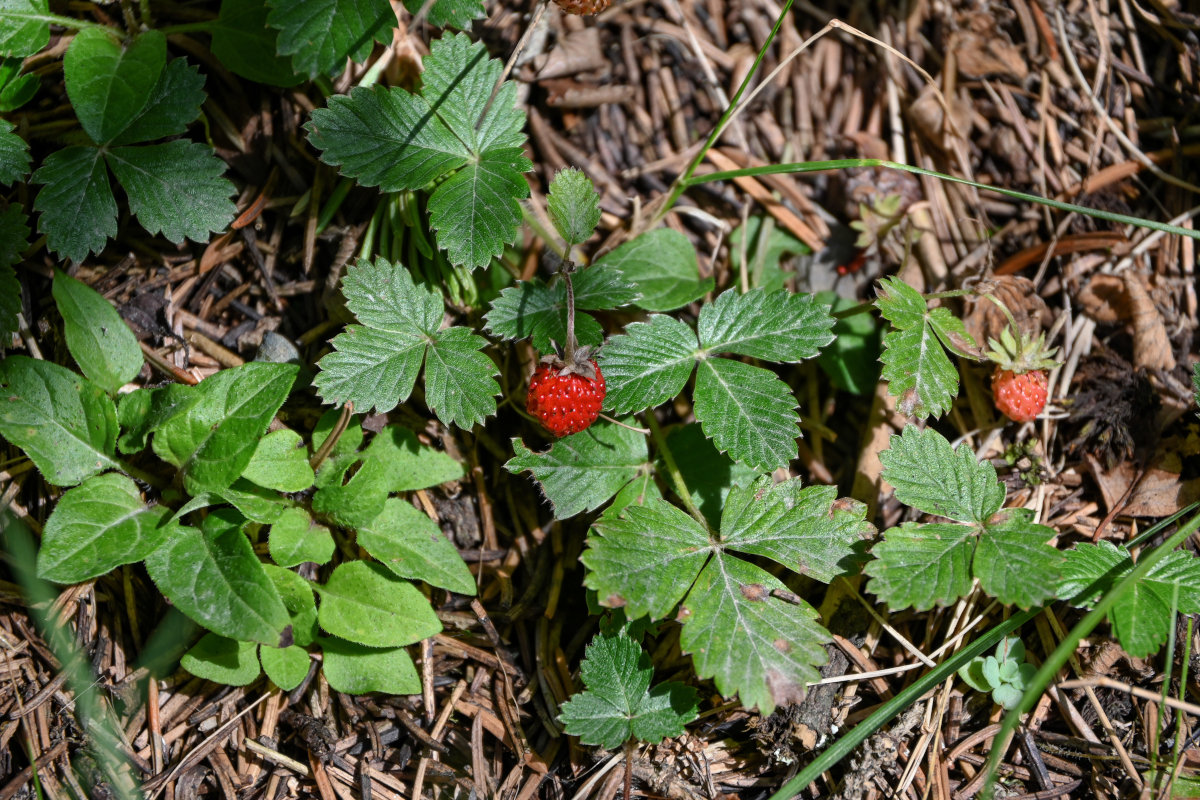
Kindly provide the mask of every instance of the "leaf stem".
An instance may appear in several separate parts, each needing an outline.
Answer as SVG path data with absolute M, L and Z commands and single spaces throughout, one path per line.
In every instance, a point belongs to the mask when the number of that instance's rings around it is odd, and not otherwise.
M 668 472 L 675 492 L 683 503 L 687 511 L 707 530 L 711 530 L 707 520 L 695 504 L 680 470 L 658 422 L 653 409 L 649 409 L 644 415 L 649 429 Z
M 571 276 L 575 268 L 574 263 L 568 260 L 563 262 L 561 273 L 566 284 L 567 294 L 567 333 L 565 349 L 565 360 L 568 365 L 575 365 L 575 354 L 578 347 L 578 343 L 575 331 L 575 301 L 572 278 Z

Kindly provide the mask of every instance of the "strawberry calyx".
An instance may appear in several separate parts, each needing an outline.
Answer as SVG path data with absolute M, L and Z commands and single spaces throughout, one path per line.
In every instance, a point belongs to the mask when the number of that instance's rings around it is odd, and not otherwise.
M 985 354 L 988 359 L 996 364 L 998 371 L 1006 371 L 1018 374 L 1051 369 L 1062 364 L 1054 358 L 1058 347 L 1047 347 L 1044 332 L 1034 336 L 1016 329 L 1015 325 L 1011 325 L 1002 331 L 999 340 L 993 338 L 988 340 L 989 349 Z

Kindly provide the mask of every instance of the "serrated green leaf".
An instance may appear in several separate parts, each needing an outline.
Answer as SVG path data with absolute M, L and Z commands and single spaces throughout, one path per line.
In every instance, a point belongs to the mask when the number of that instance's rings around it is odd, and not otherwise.
M 257 655 L 258 645 L 208 633 L 181 657 L 180 665 L 190 673 L 204 679 L 231 686 L 244 686 L 254 682 L 261 673 Z
M 162 233 L 171 243 L 182 244 L 185 238 L 200 242 L 207 241 L 210 233 L 223 231 L 234 218 L 236 208 L 231 199 L 236 192 L 232 183 L 223 177 L 226 165 L 207 145 L 184 140 L 175 140 L 159 144 L 112 148 L 108 153 L 108 164 L 128 196 L 130 209 L 144 228 L 152 234 Z
M 596 423 L 585 430 L 558 440 L 544 453 L 535 453 L 526 448 L 520 439 L 512 439 L 515 456 L 504 465 L 513 474 L 529 469 L 552 506 L 557 519 L 566 519 L 579 513 L 599 508 L 623 487 L 649 468 L 647 448 L 644 436 L 621 426 L 609 423 Z
M 928 311 L 923 297 L 896 277 L 883 279 L 876 304 L 882 315 L 890 321 L 895 329 L 884 336 L 884 344 L 882 377 L 889 382 L 888 392 L 899 399 L 898 408 L 902 413 L 919 417 L 940 416 L 948 410 L 958 390 L 958 372 L 944 351 L 945 343 L 954 341 L 951 333 L 969 342 L 962 324 L 947 309 L 941 308 Z
M 28 144 L 19 136 L 14 133 L 14 124 L 0 118 L 0 185 L 8 185 L 21 180 L 28 174 L 31 164 Z
M 1046 542 L 1056 534 L 1053 529 L 1033 522 L 1033 512 L 1026 509 L 1008 509 L 1003 512 L 1000 519 L 992 519 L 981 535 L 976 549 L 973 571 L 984 591 L 1004 604 L 1017 606 L 1024 609 L 1040 605 L 1054 596 L 1063 563 L 1063 556 Z
M 109 28 L 87 27 L 76 33 L 63 59 L 64 78 L 69 99 L 84 130 L 97 145 L 110 143 L 131 124 L 146 107 L 165 67 L 167 58 L 166 37 L 156 29 L 142 32 L 130 41 L 123 42 Z
M 322 600 L 318 614 L 320 626 L 331 634 L 371 647 L 391 647 L 411 644 L 440 632 L 442 627 L 428 600 L 409 582 L 392 576 L 380 565 L 356 561 L 339 564 L 324 585 L 317 588 Z
M 55 268 L 52 290 L 53 297 L 64 322 L 64 332 L 68 348 L 84 374 L 91 380 L 114 396 L 120 388 L 138 375 L 144 361 L 141 349 L 134 334 L 112 305 L 92 288 Z
M 147 446 L 149 435 L 168 419 L 184 411 L 200 399 L 200 395 L 190 386 L 173 383 L 150 389 L 140 388 L 119 397 L 118 419 L 124 432 L 118 440 L 118 446 L 123 453 L 138 452 Z
M 972 583 L 971 564 L 975 546 L 972 530 L 966 526 L 944 523 L 921 525 L 906 523 L 900 527 L 891 529 L 884 534 L 884 540 L 873 547 L 871 553 L 874 558 L 865 565 L 864 573 L 871 577 L 867 588 L 894 609 L 912 607 L 921 612 L 936 605 L 947 606 L 968 593 Z
M 794 478 L 772 486 L 771 476 L 763 476 L 750 487 L 735 487 L 730 491 L 721 521 L 721 540 L 728 549 L 768 558 L 792 570 L 829 584 L 836 576 L 853 571 L 864 558 L 866 540 L 875 530 L 865 519 L 866 507 L 860 502 L 846 499 L 838 501 L 836 486 L 813 486 L 801 488 L 800 479 Z
M 49 24 L 51 17 L 49 13 L 49 0 L 0 0 L 0 55 L 21 58 L 32 55 L 46 47 L 49 41 Z
M 386 470 L 386 485 L 389 492 L 408 491 L 432 487 L 444 483 L 461 479 L 465 473 L 463 465 L 444 452 L 421 444 L 412 430 L 399 425 L 389 425 L 373 437 L 371 443 L 363 455 L 365 459 L 375 459 L 380 461 Z
M 567 168 L 557 172 L 552 180 L 546 199 L 550 218 L 569 249 L 573 245 L 585 242 L 592 234 L 600 219 L 599 194 L 586 174 L 576 168 Z
M 99 253 L 110 238 L 117 234 L 117 207 L 100 149 L 87 146 L 70 146 L 49 154 L 32 177 L 32 183 L 44 184 L 34 201 L 34 209 L 41 212 L 37 229 L 45 234 L 50 249 L 75 262 L 80 262 L 91 252 Z
M 263 564 L 263 569 L 271 580 L 280 596 L 291 620 L 293 642 L 300 647 L 306 647 L 315 641 L 318 633 L 316 604 L 312 584 L 294 572 L 271 564 Z
M 964 444 L 953 450 L 947 440 L 934 429 L 920 430 L 908 424 L 900 436 L 891 436 L 889 449 L 879 454 L 885 480 L 895 487 L 896 497 L 903 503 L 924 512 L 967 523 L 983 524 L 1002 507 L 1005 496 L 1004 486 L 998 481 L 994 467 L 988 461 L 977 461 L 971 449 Z
M 0 435 L 24 451 L 49 483 L 60 486 L 72 486 L 95 474 L 119 467 L 114 459 L 117 428 L 115 407 L 104 391 L 80 376 L 58 365 L 13 354 L 0 361 Z
M 685 725 L 698 715 L 698 697 L 695 689 L 675 682 L 650 686 L 654 671 L 649 656 L 636 641 L 622 633 L 597 635 L 588 646 L 580 669 L 587 690 L 574 696 L 562 706 L 560 717 L 568 734 L 579 737 L 582 743 L 613 749 L 632 737 L 640 741 L 655 743 L 667 738 L 682 735 Z
M 727 496 L 733 486 L 750 486 L 760 474 L 743 463 L 736 462 L 715 448 L 698 423 L 689 423 L 672 429 L 667 436 L 667 443 L 686 485 L 691 493 L 694 502 L 712 526 L 716 527 L 719 523 Z M 657 467 L 660 474 L 668 474 L 664 464 Z
M 648 321 L 630 324 L 623 334 L 610 338 L 602 350 L 598 361 L 606 380 L 605 409 L 613 414 L 620 415 L 657 406 L 673 398 L 682 391 L 694 367 L 698 353 L 698 344 L 694 332 L 684 323 L 670 316 L 657 314 L 649 317 Z
M 716 553 L 701 572 L 679 611 L 684 623 L 680 636 L 680 649 L 691 654 L 698 677 L 713 678 L 721 694 L 728 696 L 737 693 L 743 705 L 769 715 L 775 707 L 802 699 L 806 683 L 820 679 L 816 668 L 828 661 L 824 646 L 832 638 L 816 621 L 817 611 L 803 601 L 793 605 L 770 595 L 773 590 L 787 591 L 785 585 L 763 569 L 723 553 Z
M 356 411 L 367 413 L 373 408 L 383 414 L 410 397 L 421 367 L 427 346 L 424 340 L 398 338 L 395 334 L 360 326 L 349 326 L 332 341 L 335 351 L 323 357 L 318 363 L 320 370 L 313 382 L 324 402 L 340 406 L 352 403 Z
M 37 570 L 39 577 L 60 583 L 77 583 L 103 575 L 118 566 L 141 561 L 173 534 L 174 526 L 166 523 L 171 510 L 160 506 L 147 506 L 133 480 L 117 473 L 108 473 L 90 478 L 61 497 L 46 523 L 38 555 Z
M 454 545 L 445 536 L 434 521 L 405 501 L 392 497 L 386 501 L 383 511 L 368 524 L 359 528 L 357 538 L 358 544 L 398 577 L 421 581 L 461 594 L 472 596 L 476 594 L 475 580 Z
M 522 174 L 532 170 L 532 162 L 527 159 L 521 147 L 507 147 L 483 152 L 456 172 L 438 187 L 430 198 L 428 206 L 431 227 L 437 232 L 437 240 L 452 264 L 475 268 L 483 266 L 503 253 L 505 245 L 515 243 L 521 220 L 520 199 L 529 196 L 529 186 Z
M 330 75 L 343 69 L 347 57 L 360 64 L 369 56 L 375 41 L 386 44 L 391 40 L 392 29 L 396 26 L 395 14 L 387 0 L 269 0 L 271 11 L 268 17 L 269 24 L 279 30 L 277 53 L 282 56 L 292 56 L 295 68 L 311 77 Z
M 177 609 L 212 632 L 235 639 L 278 646 L 284 629 L 289 623 L 289 615 L 278 592 L 240 527 L 242 519 L 236 511 L 227 508 L 215 510 L 206 517 L 203 530 L 182 526 L 177 527 L 168 541 L 145 558 L 146 569 L 158 588 Z
M 196 67 L 191 66 L 183 59 L 177 58 L 169 61 L 152 91 L 145 107 L 110 144 L 125 145 L 155 140 L 183 133 L 189 124 L 197 119 L 206 96 L 203 90 L 205 80 Z
M 265 0 L 222 0 L 219 14 L 212 28 L 212 52 L 227 69 L 251 81 L 283 87 L 292 86 L 303 80 L 303 76 L 296 74 L 292 68 L 291 59 L 278 56 L 278 31 L 268 26 L 268 8 Z
M 488 346 L 487 340 L 464 327 L 451 327 L 438 332 L 427 352 L 425 362 L 426 404 L 443 422 L 468 429 L 496 412 L 495 397 L 502 391 L 495 377 L 500 372 L 490 357 L 480 350 Z
M 701 345 L 710 354 L 731 353 L 777 362 L 797 362 L 817 355 L 821 348 L 833 340 L 832 328 L 834 323 L 827 306 L 815 303 L 813 295 L 802 295 L 781 291 L 769 292 L 758 289 L 741 295 L 735 290 L 729 290 L 701 308 L 697 331 Z
M 701 297 L 714 288 L 713 277 L 701 278 L 695 248 L 683 233 L 669 228 L 659 228 L 642 234 L 607 253 L 593 265 L 592 269 L 607 267 L 619 270 L 638 292 L 637 306 L 650 311 L 670 311 L 681 307 Z
M 352 695 L 380 692 L 393 695 L 419 694 L 421 690 L 421 680 L 409 655 L 403 647 L 381 649 L 369 648 L 352 642 L 334 638 L 322 638 L 320 642 L 323 650 L 323 674 L 332 689 Z
M 253 362 L 211 375 L 194 388 L 199 399 L 183 411 L 169 418 L 158 428 L 153 441 L 154 452 L 165 461 L 179 467 L 185 489 L 194 495 L 226 488 L 238 478 L 254 454 L 259 438 L 287 397 L 298 371 L 296 365 Z
M 332 536 L 326 527 L 313 522 L 307 511 L 301 508 L 287 508 L 272 525 L 268 542 L 271 558 L 281 567 L 291 567 L 307 562 L 322 564 L 328 563 L 336 549 Z
M 300 492 L 311 487 L 315 479 L 314 473 L 308 461 L 308 457 L 300 435 L 289 429 L 281 429 L 268 434 L 259 441 L 252 457 L 242 473 L 242 477 L 260 486 L 284 492 Z
M 487 17 L 481 0 L 423 0 L 404 0 L 405 7 L 411 14 L 416 15 L 428 6 L 426 21 L 435 28 L 451 27 L 462 30 L 469 29 L 472 21 Z
M 293 645 L 285 648 L 274 648 L 263 645 L 258 648 L 258 656 L 264 672 L 273 683 L 284 691 L 290 691 L 300 685 L 308 674 L 311 662 L 309 655 L 304 649 Z
M 410 272 L 402 265 L 378 258 L 373 261 L 361 258 L 345 272 L 342 289 L 347 307 L 361 323 L 369 327 L 395 334 L 407 340 L 418 340 L 433 334 L 440 328 L 444 313 L 444 303 L 441 296 L 432 288 L 414 283 Z
M 698 367 L 694 397 L 694 411 L 706 434 L 719 450 L 727 452 L 731 458 L 763 472 L 786 466 L 798 453 L 797 439 L 801 436 L 795 398 L 786 384 L 768 370 L 728 359 L 710 358 L 701 360 Z
M 588 548 L 579 559 L 588 569 L 585 585 L 596 591 L 601 605 L 612 608 L 622 608 L 631 620 L 648 614 L 655 618 L 665 617 L 685 595 L 713 550 L 708 533 L 696 521 L 676 507 L 660 499 L 654 499 L 641 506 L 628 506 L 618 514 L 605 514 L 593 527 L 588 539 Z

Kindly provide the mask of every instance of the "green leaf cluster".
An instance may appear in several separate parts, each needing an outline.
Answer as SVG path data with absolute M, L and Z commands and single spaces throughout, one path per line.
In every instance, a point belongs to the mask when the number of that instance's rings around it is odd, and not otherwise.
M 948 605 L 967 595 L 976 579 L 986 593 L 1006 604 L 1027 608 L 1045 603 L 1052 596 L 1063 567 L 1063 557 L 1048 542 L 1054 535 L 1054 529 L 1035 523 L 1028 509 L 1002 509 L 1006 494 L 991 463 L 978 461 L 965 444 L 954 450 L 941 434 L 931 429 L 922 430 L 910 425 L 898 436 L 892 436 L 890 449 L 880 453 L 884 479 L 894 487 L 897 500 L 911 507 L 949 522 L 907 523 L 884 532 L 884 541 L 874 546 L 864 572 L 871 577 L 867 588 L 895 609 L 911 606 L 919 610 Z
M 980 692 L 990 692 L 995 703 L 1007 710 L 1015 708 L 1030 685 L 1037 670 L 1036 666 L 1025 661 L 1025 646 L 1018 637 L 1006 637 L 997 646 L 993 655 L 975 657 L 959 670 L 958 674 L 968 685 Z

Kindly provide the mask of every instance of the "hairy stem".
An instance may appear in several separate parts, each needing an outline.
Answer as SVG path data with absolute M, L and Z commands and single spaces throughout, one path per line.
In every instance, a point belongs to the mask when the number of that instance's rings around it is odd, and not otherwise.
M 659 453 L 662 457 L 675 492 L 683 503 L 690 515 L 698 521 L 707 530 L 711 530 L 707 520 L 695 504 L 680 470 L 652 409 L 645 413 L 646 421 Z

